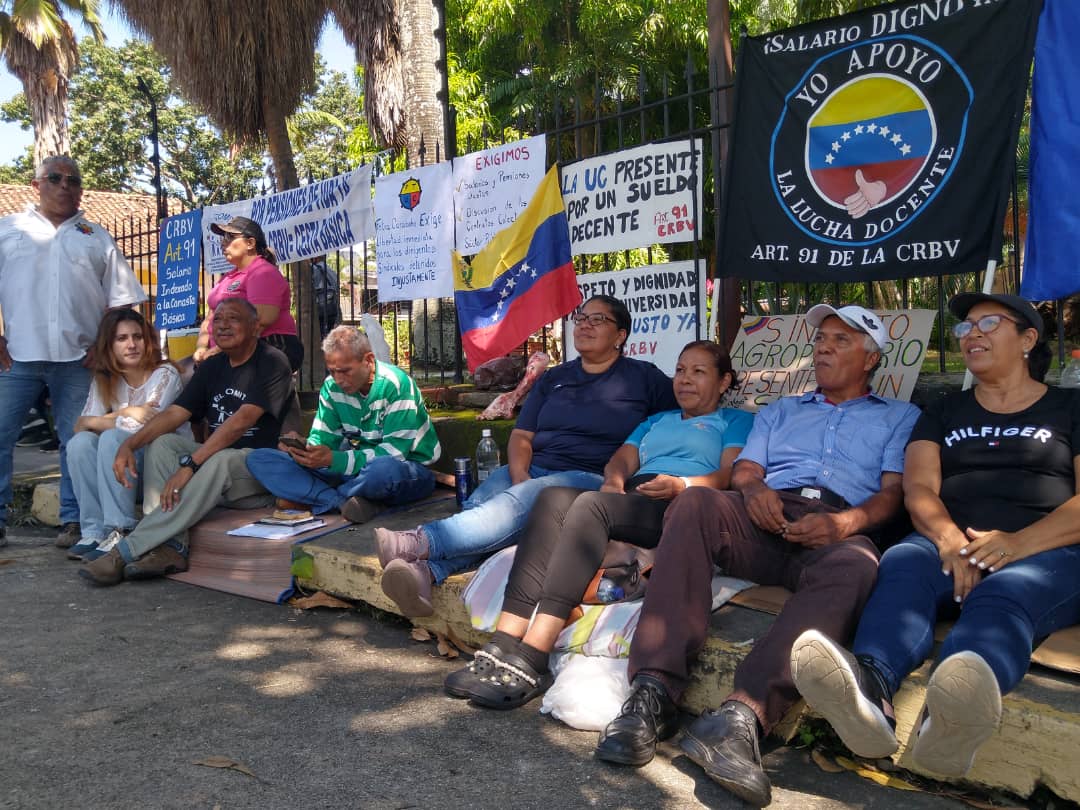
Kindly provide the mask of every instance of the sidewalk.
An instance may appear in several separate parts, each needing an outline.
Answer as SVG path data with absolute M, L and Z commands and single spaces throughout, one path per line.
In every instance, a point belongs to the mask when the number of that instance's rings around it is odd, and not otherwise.
M 229 596 L 173 582 L 127 583 L 111 589 L 93 589 L 76 577 L 77 566 L 51 545 L 54 530 L 13 528 L 8 548 L 0 550 L 0 752 L 0 808 L 341 808 L 629 808 L 744 807 L 668 744 L 654 762 L 639 770 L 608 766 L 592 759 L 596 733 L 575 731 L 538 713 L 539 701 L 508 714 L 479 710 L 442 694 L 442 678 L 462 663 L 438 658 L 433 645 L 410 641 L 407 626 L 373 619 L 359 611 L 302 611 Z M 886 789 L 847 773 L 823 773 L 803 751 L 785 748 L 766 757 L 778 810 L 834 810 L 841 808 L 940 810 L 965 806 L 941 797 Z M 216 756 L 248 767 L 255 775 L 194 764 Z

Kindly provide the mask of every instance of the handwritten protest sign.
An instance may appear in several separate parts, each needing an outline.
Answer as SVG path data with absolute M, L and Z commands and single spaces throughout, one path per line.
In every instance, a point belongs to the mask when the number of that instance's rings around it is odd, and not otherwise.
M 200 236 L 201 210 L 194 211 L 166 218 L 161 224 L 157 268 L 157 290 L 154 321 L 159 329 L 174 329 L 194 324 L 197 318 L 198 298 L 198 283 L 201 254 L 201 241 Z
M 685 344 L 699 338 L 700 307 L 705 299 L 705 285 L 704 272 L 696 272 L 693 260 L 606 272 L 584 274 L 577 277 L 578 285 L 584 300 L 599 294 L 616 297 L 625 303 L 632 316 L 632 328 L 624 349 L 624 355 L 652 362 L 668 374 L 673 374 L 679 353 Z M 577 357 L 571 339 L 566 340 L 565 355 L 568 360 Z M 565 334 L 570 335 L 573 329 L 568 328 Z
M 509 226 L 529 202 L 545 174 L 546 156 L 545 135 L 531 137 L 453 159 L 453 180 L 457 238 L 457 250 L 464 255 L 476 254 L 499 231 Z
M 202 235 L 208 273 L 222 273 L 233 269 L 223 257 L 219 239 L 209 230 L 212 223 L 223 224 L 235 216 L 245 216 L 260 224 L 279 263 L 298 261 L 366 241 L 374 236 L 371 196 L 371 166 L 367 165 L 347 173 L 275 194 L 218 206 L 204 207 Z
M 376 263 L 378 275 L 378 297 L 380 302 L 453 296 L 453 279 L 450 260 L 454 242 L 452 169 L 450 163 L 440 163 L 378 178 L 375 185 L 375 223 Z
M 801 394 L 815 389 L 817 384 L 814 372 L 812 339 L 816 330 L 806 322 L 804 314 L 745 317 L 731 353 L 732 363 L 739 377 L 732 393 L 732 406 L 755 412 L 764 405 L 779 397 Z M 876 394 L 906 401 L 910 399 L 926 352 L 928 340 L 935 315 L 933 310 L 917 309 L 879 312 L 889 337 L 889 344 L 871 384 Z
M 569 164 L 561 170 L 562 192 L 567 212 L 573 254 L 602 253 L 657 244 L 693 241 L 699 228 L 697 220 L 702 210 L 702 140 L 696 138 L 693 151 L 689 140 L 645 145 Z

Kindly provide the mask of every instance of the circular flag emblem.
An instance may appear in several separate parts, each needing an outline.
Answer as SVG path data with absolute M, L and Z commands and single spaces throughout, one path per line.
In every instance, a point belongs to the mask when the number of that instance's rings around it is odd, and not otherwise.
M 820 241 L 839 246 L 872 245 L 894 235 L 920 216 L 950 179 L 961 152 L 974 93 L 970 83 L 949 56 L 927 41 L 905 36 L 876 39 L 838 49 L 819 59 L 790 91 L 774 133 L 770 155 L 774 191 L 786 213 L 800 230 Z
M 410 211 L 416 208 L 420 201 L 422 190 L 418 181 L 414 178 L 410 178 L 402 184 L 399 193 L 399 199 L 401 206 L 405 209 Z

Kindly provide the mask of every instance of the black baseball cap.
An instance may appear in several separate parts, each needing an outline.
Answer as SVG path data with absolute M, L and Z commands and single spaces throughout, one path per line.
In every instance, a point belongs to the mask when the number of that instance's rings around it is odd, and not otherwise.
M 987 302 L 995 302 L 1008 308 L 1021 317 L 1025 323 L 1036 330 L 1040 341 L 1044 338 L 1044 323 L 1042 317 L 1032 303 L 1018 296 L 1007 294 L 994 294 L 970 292 L 956 295 L 948 302 L 949 309 L 958 319 L 965 319 L 970 310 L 978 303 Z
M 260 225 L 252 219 L 240 216 L 236 216 L 223 225 L 216 223 L 210 224 L 210 230 L 216 234 L 220 235 L 231 234 L 238 234 L 245 237 L 258 238 L 262 236 L 262 230 Z

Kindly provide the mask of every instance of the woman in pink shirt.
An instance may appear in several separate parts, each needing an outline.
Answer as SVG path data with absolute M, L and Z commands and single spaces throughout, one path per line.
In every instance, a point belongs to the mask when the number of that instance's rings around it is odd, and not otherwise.
M 241 297 L 253 304 L 257 311 L 261 337 L 285 354 L 293 371 L 299 370 L 303 357 L 303 347 L 299 339 L 296 323 L 290 311 L 291 295 L 289 283 L 276 266 L 276 258 L 269 248 L 263 231 L 259 224 L 249 218 L 237 216 L 224 225 L 212 224 L 210 229 L 220 236 L 224 257 L 235 268 L 224 275 L 212 289 L 207 298 L 207 315 L 203 321 L 193 359 L 198 363 L 219 351 L 213 344 L 211 327 L 213 311 L 222 300 L 232 297 Z

